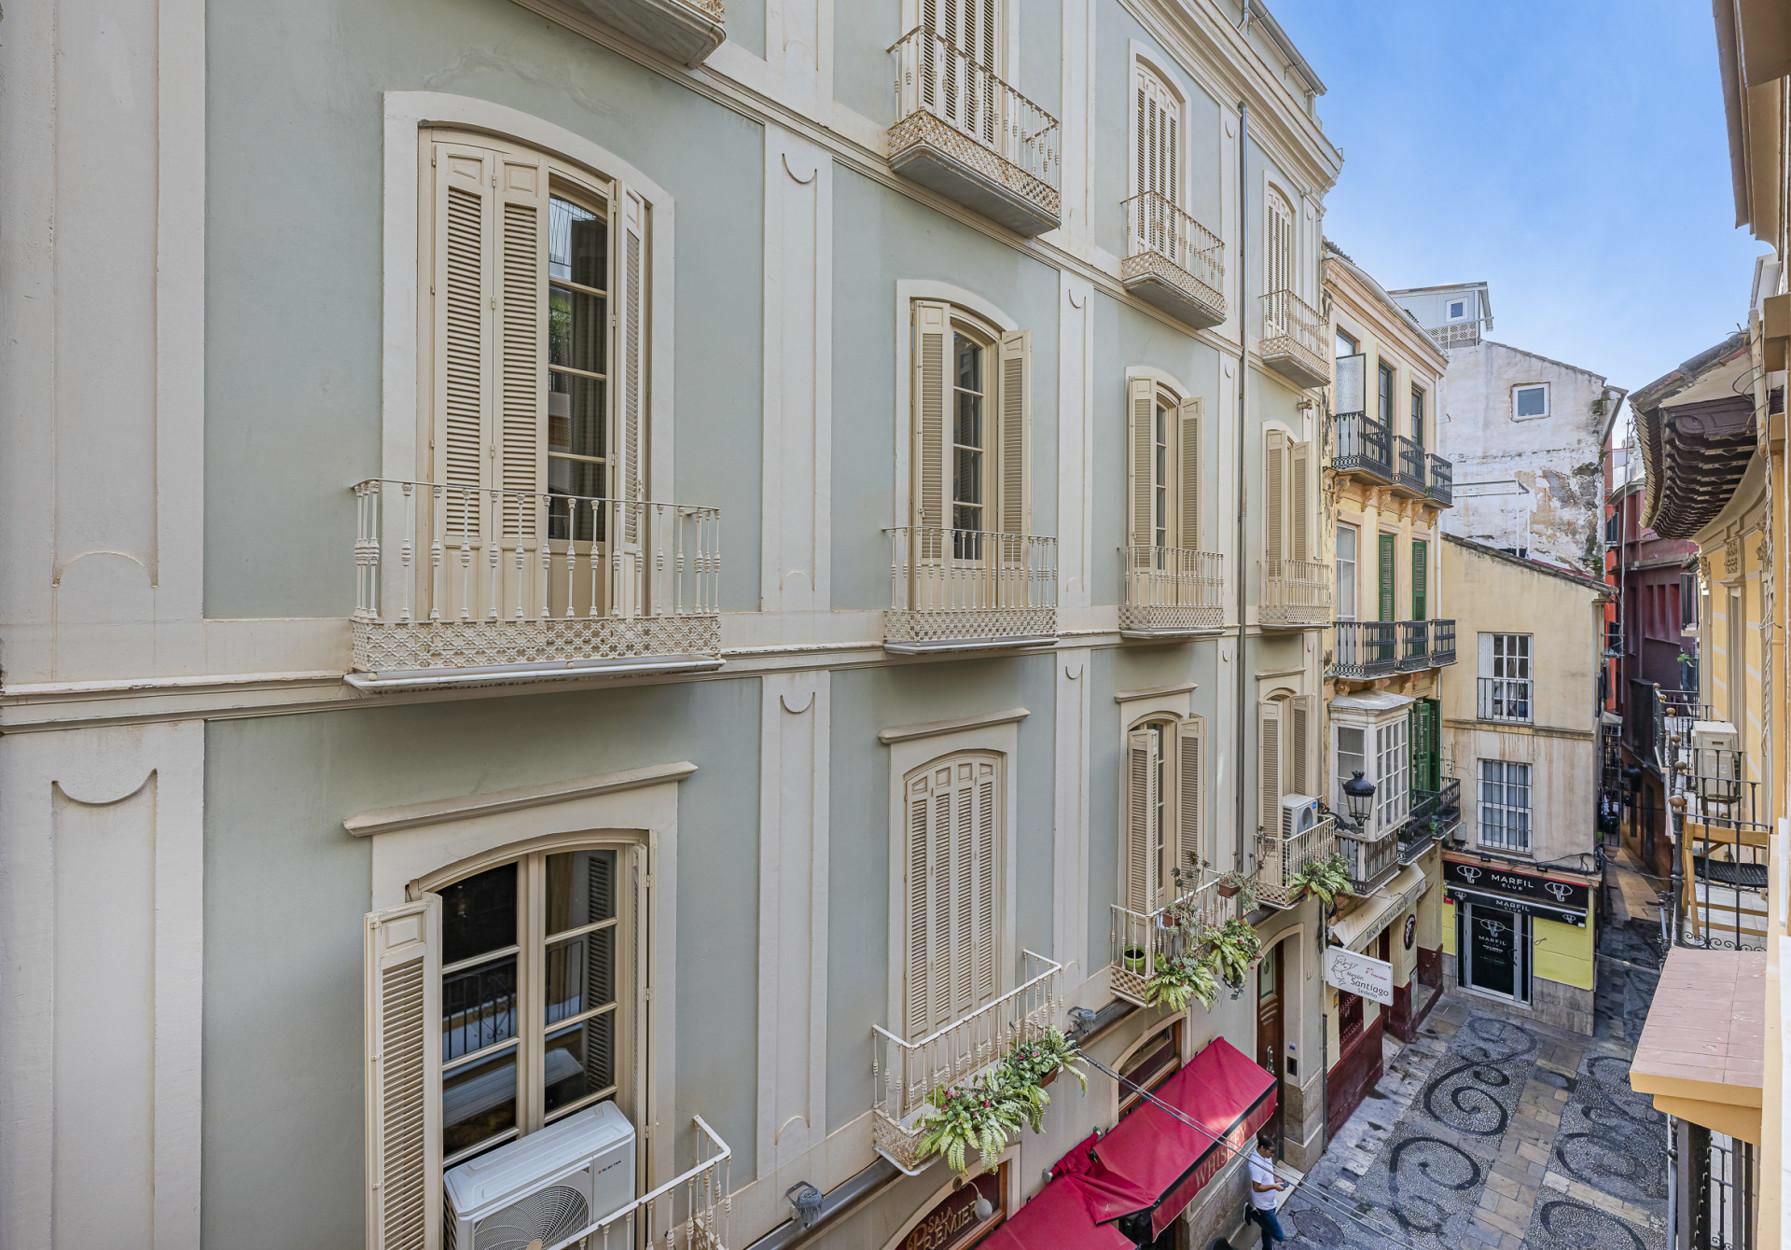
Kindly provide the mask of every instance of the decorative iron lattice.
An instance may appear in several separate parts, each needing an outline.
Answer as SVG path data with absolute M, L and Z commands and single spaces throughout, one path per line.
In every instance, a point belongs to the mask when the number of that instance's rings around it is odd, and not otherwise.
M 686 615 L 628 618 L 583 618 L 536 620 L 380 622 L 360 619 L 353 622 L 353 666 L 361 672 L 387 672 L 434 668 L 464 668 L 687 655 L 719 656 L 721 647 L 719 615 Z

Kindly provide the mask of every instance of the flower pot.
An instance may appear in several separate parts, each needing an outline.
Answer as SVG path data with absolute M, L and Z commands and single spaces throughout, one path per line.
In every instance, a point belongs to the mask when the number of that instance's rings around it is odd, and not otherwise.
M 1060 1068 L 1054 1068 L 1050 1072 L 1040 1079 L 1039 1084 L 1041 1088 L 1048 1088 L 1057 1078 L 1061 1070 Z
M 1233 898 L 1240 893 L 1241 886 L 1236 883 L 1222 883 L 1217 886 L 1217 891 L 1220 897 L 1227 899 Z
M 1122 953 L 1122 962 L 1125 969 L 1130 972 L 1143 974 L 1146 969 L 1146 952 L 1140 947 L 1128 947 Z

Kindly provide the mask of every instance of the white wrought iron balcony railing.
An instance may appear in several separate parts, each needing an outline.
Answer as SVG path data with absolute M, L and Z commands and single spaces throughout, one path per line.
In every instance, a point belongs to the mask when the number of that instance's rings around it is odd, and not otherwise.
M 1119 623 L 1123 634 L 1137 636 L 1177 635 L 1217 629 L 1223 626 L 1225 585 L 1223 554 L 1176 547 L 1131 546 L 1121 549 L 1124 566 L 1124 600 L 1120 608 Z
M 644 45 L 684 64 L 694 66 L 702 63 L 726 37 L 724 0 L 579 0 L 580 7 L 598 20 L 627 34 Z
M 1256 893 L 1259 904 L 1286 910 L 1296 905 L 1304 888 L 1297 879 L 1302 870 L 1314 863 L 1328 859 L 1335 852 L 1334 819 L 1325 818 L 1303 832 L 1287 835 L 1263 835 L 1259 838 Z
M 1111 906 L 1110 931 L 1110 987 L 1116 996 L 1141 1006 L 1145 1004 L 1146 985 L 1153 974 L 1158 958 L 1173 958 L 1188 952 L 1206 930 L 1242 915 L 1241 894 L 1226 898 L 1219 893 L 1219 876 L 1212 874 L 1173 902 L 1149 912 L 1138 912 L 1117 904 Z
M 659 1250 L 732 1250 L 731 1147 L 699 1116 L 692 1117 L 692 1126 L 698 1136 L 698 1163 L 622 1208 L 539 1250 L 630 1250 L 643 1245 Z
M 1022 952 L 1024 980 L 1015 988 L 925 1036 L 909 1041 L 879 1026 L 873 1026 L 873 1146 L 903 1173 L 916 1176 L 926 1164 L 917 1157 L 921 1133 L 917 1126 L 935 1091 L 953 1089 L 1010 1053 L 1017 1045 L 1038 1039 L 1058 1023 L 1063 1010 L 1060 964 L 1030 950 Z
M 1261 298 L 1261 339 L 1259 350 L 1264 364 L 1304 389 L 1330 382 L 1331 366 L 1328 351 L 1326 322 L 1319 312 L 1290 289 L 1265 293 Z
M 1127 224 L 1127 250 L 1121 265 L 1121 282 L 1140 297 L 1199 329 L 1221 323 L 1226 317 L 1224 242 L 1161 192 L 1145 192 L 1122 202 Z
M 1332 604 L 1332 580 L 1330 567 L 1319 561 L 1285 559 L 1264 562 L 1262 599 L 1259 606 L 1260 620 L 1265 627 L 1315 627 L 1329 624 Z
M 898 119 L 888 132 L 891 169 L 964 204 L 1022 234 L 1035 236 L 1061 224 L 1061 132 L 1057 119 L 1015 89 L 970 52 L 939 31 L 919 25 L 889 48 L 894 59 Z
M 928 527 L 891 528 L 891 608 L 885 612 L 885 649 L 899 653 L 1043 646 L 1056 641 L 1057 569 L 1056 539 L 1034 535 Z
M 353 684 L 374 688 L 487 681 L 499 670 L 507 680 L 591 671 L 719 667 L 719 586 L 719 513 L 711 508 L 566 495 L 476 489 L 394 480 L 368 480 L 357 485 L 356 604 L 353 620 Z

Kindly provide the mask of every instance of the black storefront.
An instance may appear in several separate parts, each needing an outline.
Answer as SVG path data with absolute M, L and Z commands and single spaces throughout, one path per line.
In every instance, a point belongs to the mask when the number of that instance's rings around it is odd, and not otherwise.
M 1445 857 L 1443 865 L 1446 897 L 1455 906 L 1458 980 L 1463 987 L 1522 1003 L 1530 1002 L 1533 973 L 1533 921 L 1539 918 L 1577 926 L 1587 925 L 1593 896 L 1589 882 L 1516 869 L 1502 863 Z

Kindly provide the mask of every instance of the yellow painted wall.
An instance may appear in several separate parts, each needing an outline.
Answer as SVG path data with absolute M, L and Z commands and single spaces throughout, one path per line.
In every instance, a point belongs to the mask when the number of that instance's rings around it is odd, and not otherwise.
M 1450 955 L 1457 955 L 1456 935 L 1457 931 L 1456 918 L 1456 909 L 1453 902 L 1445 900 L 1441 910 L 1441 950 Z
M 1532 923 L 1533 976 L 1588 991 L 1594 990 L 1595 969 L 1594 952 L 1595 946 L 1594 925 L 1574 926 L 1559 922 L 1535 918 Z

